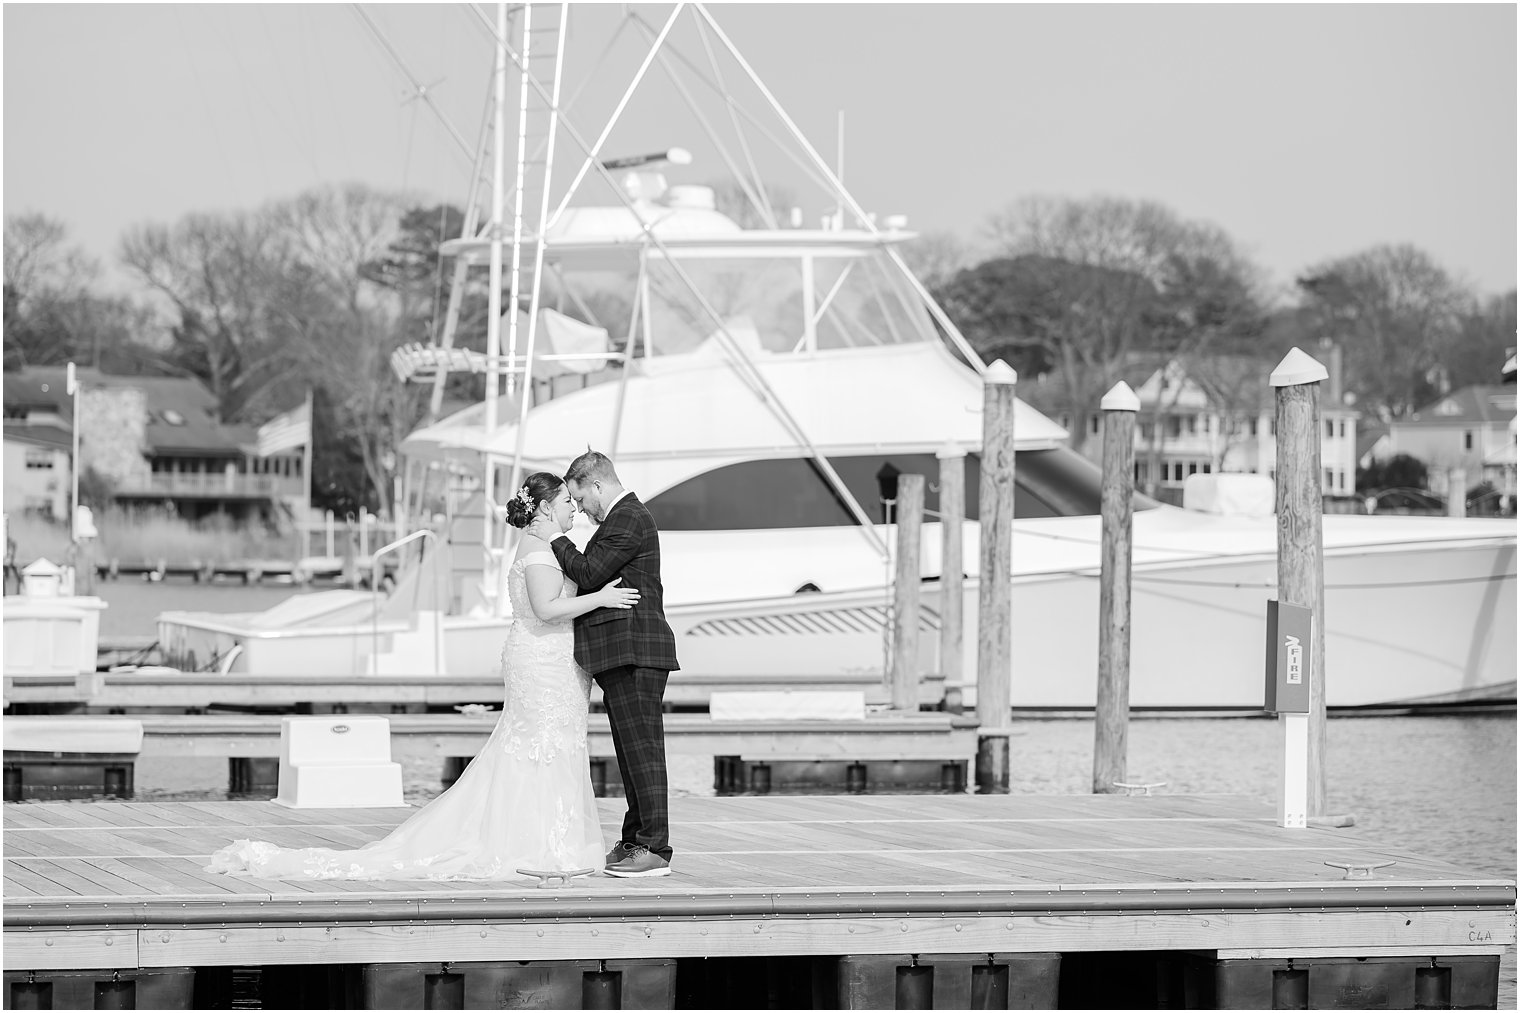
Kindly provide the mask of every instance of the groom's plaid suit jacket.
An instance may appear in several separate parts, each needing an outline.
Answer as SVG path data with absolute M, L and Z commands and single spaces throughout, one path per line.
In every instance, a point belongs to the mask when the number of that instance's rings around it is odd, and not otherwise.
M 588 542 L 584 554 L 566 537 L 555 538 L 551 546 L 565 573 L 578 585 L 579 595 L 597 591 L 613 579 L 622 577 L 622 585 L 640 590 L 639 602 L 630 610 L 600 608 L 575 619 L 575 661 L 593 675 L 626 665 L 669 672 L 678 669 L 674 636 L 664 617 L 658 530 L 647 508 L 630 492 L 615 503 Z

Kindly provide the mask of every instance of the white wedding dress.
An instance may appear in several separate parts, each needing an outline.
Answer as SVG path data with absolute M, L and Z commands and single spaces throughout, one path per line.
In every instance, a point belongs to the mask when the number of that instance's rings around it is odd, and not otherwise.
M 239 840 L 215 853 L 207 870 L 272 879 L 435 880 L 525 880 L 515 871 L 601 869 L 605 860 L 587 753 L 587 715 L 591 678 L 573 661 L 573 628 L 570 621 L 546 623 L 535 617 L 528 600 L 525 567 L 532 562 L 560 568 L 551 552 L 535 552 L 515 561 L 508 574 L 508 590 L 514 617 L 501 655 L 506 694 L 502 715 L 483 749 L 451 787 L 384 838 L 358 849 L 283 848 L 267 842 Z M 561 597 L 574 596 L 577 586 L 566 577 Z

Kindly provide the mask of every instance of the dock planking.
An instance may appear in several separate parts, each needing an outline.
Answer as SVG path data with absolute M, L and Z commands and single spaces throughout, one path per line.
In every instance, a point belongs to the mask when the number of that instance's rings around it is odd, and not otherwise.
M 1278 828 L 1264 803 L 1228 796 L 840 796 L 672 798 L 676 875 L 659 880 L 578 879 L 567 889 L 540 890 L 530 881 L 470 882 L 269 881 L 204 873 L 211 850 L 246 836 L 292 846 L 355 846 L 381 838 L 416 809 L 297 810 L 262 802 L 52 803 L 5 805 L 6 969 L 387 961 L 612 957 L 1180 949 L 1366 953 L 1496 953 L 1515 939 L 1515 887 L 1345 830 Z M 1325 861 L 1376 862 L 1392 858 L 1398 864 L 1356 881 Z M 599 800 L 605 838 L 614 838 L 624 803 Z M 116 948 L 123 932 L 138 944 Z

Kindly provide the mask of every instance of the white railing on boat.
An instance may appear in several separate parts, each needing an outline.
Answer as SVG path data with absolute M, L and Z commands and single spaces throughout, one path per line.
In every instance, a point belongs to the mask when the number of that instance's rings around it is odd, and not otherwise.
M 377 549 L 372 560 L 371 585 L 372 592 L 377 598 L 371 617 L 372 644 L 371 665 L 376 665 L 379 654 L 379 621 L 381 606 L 378 597 L 381 593 L 380 584 L 382 569 L 381 559 L 387 554 L 398 551 L 414 541 L 432 539 L 432 551 L 435 555 L 441 550 L 437 533 L 429 529 L 419 529 Z M 419 559 L 419 566 L 426 564 L 433 568 L 435 592 L 434 609 L 430 610 L 434 627 L 432 638 L 434 667 L 433 676 L 442 675 L 443 635 L 441 617 L 446 608 L 448 601 L 443 571 L 436 562 Z M 422 618 L 416 605 L 421 589 L 421 576 L 419 573 L 411 610 L 420 625 Z
M 506 355 L 490 356 L 481 352 L 461 347 L 445 347 L 413 343 L 397 348 L 392 354 L 391 367 L 401 381 L 432 379 L 439 372 L 458 372 L 485 373 L 494 366 L 497 374 L 520 373 L 529 369 L 530 356 L 524 355 Z M 531 356 L 532 364 L 560 362 L 595 362 L 599 363 L 626 362 L 627 353 L 608 351 L 583 353 L 542 353 Z

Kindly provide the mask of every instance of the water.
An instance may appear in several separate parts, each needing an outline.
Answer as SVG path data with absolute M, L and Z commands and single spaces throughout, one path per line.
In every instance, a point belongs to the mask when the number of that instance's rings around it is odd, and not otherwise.
M 1447 861 L 1491 878 L 1514 880 L 1516 873 L 1516 721 L 1513 715 L 1450 717 L 1332 718 L 1328 728 L 1328 812 L 1355 816 L 1354 835 Z M 1130 723 L 1129 780 L 1167 783 L 1161 792 L 1179 794 L 1233 793 L 1275 802 L 1275 765 L 1279 747 L 1277 724 L 1270 719 L 1195 719 L 1145 718 Z M 1033 794 L 1081 794 L 1089 790 L 1094 736 L 1091 719 L 1019 721 L 1011 743 L 1013 792 Z M 225 764 L 191 765 L 172 759 L 141 760 L 136 768 L 139 799 L 227 798 Z M 424 754 L 425 745 L 398 739 L 395 758 L 403 765 L 408 801 L 422 803 L 438 793 L 443 761 Z M 673 795 L 713 795 L 713 770 L 711 757 L 671 756 L 670 763 Z M 1516 1007 L 1516 948 L 1509 947 L 1501 964 L 1499 1008 Z
M 158 615 L 166 611 L 196 611 L 229 613 L 262 611 L 306 590 L 288 585 L 243 585 L 239 583 L 200 584 L 184 579 L 173 579 L 161 582 L 148 582 L 135 577 L 125 577 L 115 581 L 97 580 L 92 591 L 109 605 L 101 614 L 100 636 L 105 642 L 116 636 L 140 637 L 154 633 Z M 310 590 L 322 590 L 326 587 L 314 587 Z

